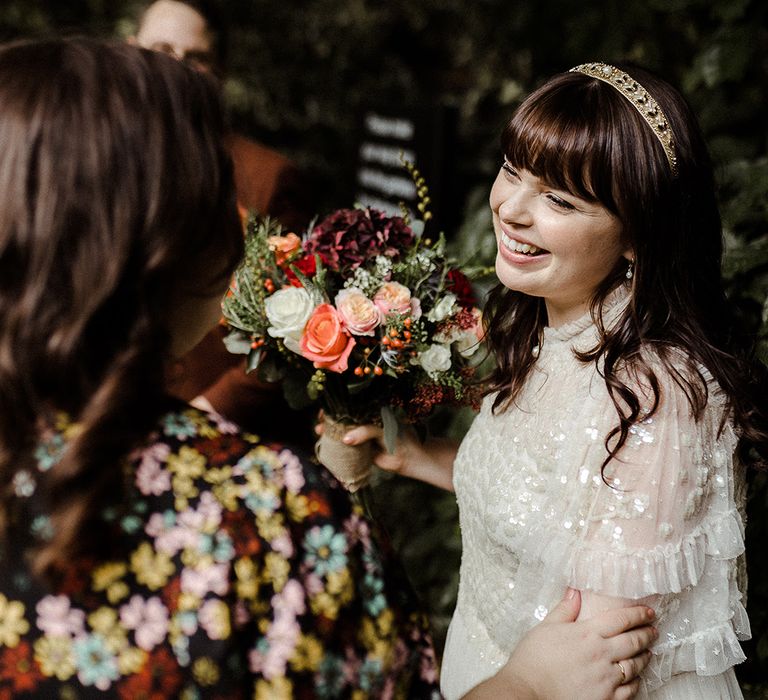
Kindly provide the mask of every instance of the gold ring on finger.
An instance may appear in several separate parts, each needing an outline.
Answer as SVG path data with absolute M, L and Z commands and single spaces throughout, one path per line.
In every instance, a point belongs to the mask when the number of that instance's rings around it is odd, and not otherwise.
M 621 661 L 616 661 L 615 663 L 617 664 L 621 673 L 621 680 L 620 684 L 622 685 L 626 683 L 628 679 L 626 672 Z

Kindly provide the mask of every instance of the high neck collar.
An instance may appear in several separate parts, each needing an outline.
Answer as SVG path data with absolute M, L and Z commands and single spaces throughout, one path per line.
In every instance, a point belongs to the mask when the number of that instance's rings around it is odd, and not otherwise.
M 545 343 L 562 343 L 574 340 L 585 333 L 589 329 L 595 326 L 589 309 L 585 314 L 574 320 L 555 328 L 547 326 L 543 330 Z M 630 296 L 628 288 L 622 284 L 608 294 L 604 302 L 602 312 L 603 322 L 606 327 L 610 327 L 615 321 L 624 309 L 629 301 Z

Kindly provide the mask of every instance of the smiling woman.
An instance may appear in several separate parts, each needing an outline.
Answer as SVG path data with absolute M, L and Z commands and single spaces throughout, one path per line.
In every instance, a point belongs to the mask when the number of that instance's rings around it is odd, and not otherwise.
M 505 161 L 491 190 L 490 203 L 498 246 L 496 273 L 504 287 L 545 299 L 549 325 L 557 326 L 580 317 L 587 311 L 595 289 L 614 268 L 631 260 L 632 252 L 623 241 L 621 221 L 597 201 L 589 201 L 553 187 L 524 169 L 518 170 Z
M 628 658 L 612 657 L 614 681 L 599 697 L 665 700 L 729 700 L 742 697 L 732 667 L 745 658 L 738 642 L 751 634 L 744 607 L 743 510 L 745 491 L 743 460 L 764 466 L 768 442 L 763 374 L 740 339 L 721 281 L 722 234 L 710 161 L 695 119 L 681 95 L 667 83 L 640 69 L 590 64 L 553 77 L 521 104 L 502 134 L 503 163 L 489 196 L 497 244 L 496 269 L 500 284 L 491 292 L 484 314 L 488 342 L 497 362 L 483 406 L 456 455 L 449 446 L 403 441 L 396 452 L 377 456 L 379 466 L 436 484 L 453 484 L 459 506 L 463 546 L 458 601 L 448 633 L 440 685 L 449 700 L 486 688 L 524 644 L 524 634 L 544 619 L 568 586 L 582 591 L 580 621 L 639 602 L 652 606 L 658 614 L 659 637 L 645 671 Z M 581 649 L 577 642 L 557 654 L 558 666 L 572 661 Z M 565 686 L 547 698 L 587 697 L 584 690 Z M 350 443 L 379 435 L 367 427 L 349 432 Z M 639 685 L 628 683 L 641 671 Z

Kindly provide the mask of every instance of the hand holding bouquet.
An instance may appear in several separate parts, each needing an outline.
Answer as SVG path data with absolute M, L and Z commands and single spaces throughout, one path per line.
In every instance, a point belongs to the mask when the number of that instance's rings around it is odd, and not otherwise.
M 246 240 L 246 254 L 222 306 L 231 332 L 225 341 L 230 351 L 248 354 L 248 370 L 258 370 L 266 381 L 281 381 L 288 403 L 297 408 L 316 403 L 324 409 L 326 425 L 318 446 L 318 457 L 352 492 L 367 482 L 371 466 L 370 447 L 347 446 L 339 441 L 348 426 L 379 421 L 383 425 L 386 445 L 394 445 L 398 421 L 417 422 L 426 418 L 437 405 L 477 403 L 477 391 L 470 382 L 475 370 L 471 359 L 480 346 L 481 322 L 467 277 L 445 257 L 445 241 L 441 235 L 435 242 L 421 236 L 405 217 L 387 215 L 370 208 L 337 210 L 311 228 L 303 240 L 293 233 L 283 235 L 279 226 L 267 220 L 250 220 Z

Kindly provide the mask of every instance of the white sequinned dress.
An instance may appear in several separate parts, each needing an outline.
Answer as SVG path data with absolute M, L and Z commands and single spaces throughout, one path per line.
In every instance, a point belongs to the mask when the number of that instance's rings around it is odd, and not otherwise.
M 441 684 L 447 700 L 455 700 L 500 669 L 524 633 L 539 621 L 559 602 L 568 586 L 581 590 L 584 599 L 592 594 L 642 601 L 656 609 L 659 636 L 651 663 L 644 673 L 639 697 L 669 700 L 729 699 L 742 697 L 732 667 L 745 659 L 738 640 L 749 638 L 749 625 L 744 607 L 744 484 L 740 468 L 734 473 L 735 434 L 729 423 L 719 432 L 724 402 L 712 381 L 709 404 L 701 421 L 693 421 L 684 392 L 654 363 L 663 396 L 658 412 L 634 427 L 619 456 L 605 470 L 613 489 L 601 480 L 605 436 L 618 422 L 603 380 L 594 366 L 575 359 L 572 347 L 584 350 L 595 345 L 598 333 L 588 316 L 557 329 L 547 328 L 533 374 L 514 407 L 494 417 L 489 396 L 461 446 L 454 467 L 454 484 L 460 511 L 463 550 L 457 607 L 450 626 L 442 667 Z M 622 294 L 614 294 L 612 308 L 605 314 L 607 324 L 626 301 Z

